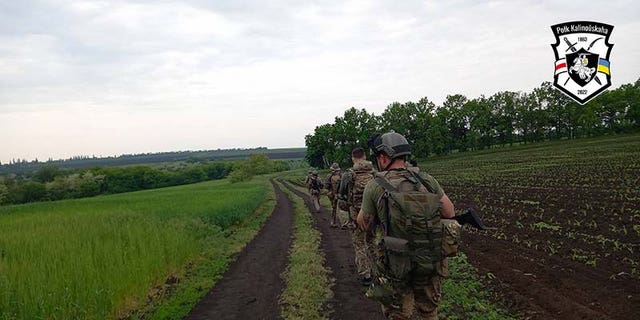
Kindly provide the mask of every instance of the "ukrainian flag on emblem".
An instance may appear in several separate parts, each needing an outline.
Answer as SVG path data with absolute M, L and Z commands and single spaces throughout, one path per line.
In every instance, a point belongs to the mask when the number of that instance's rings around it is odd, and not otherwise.
M 610 65 L 608 60 L 601 58 L 599 58 L 598 71 L 608 75 L 610 75 L 609 67 Z

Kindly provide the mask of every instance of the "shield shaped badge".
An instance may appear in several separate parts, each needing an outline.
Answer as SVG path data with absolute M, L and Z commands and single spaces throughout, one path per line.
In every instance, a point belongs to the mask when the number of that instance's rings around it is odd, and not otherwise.
M 598 54 L 591 53 L 582 48 L 580 50 L 566 55 L 566 60 L 569 67 L 568 73 L 572 80 L 582 87 L 586 85 L 595 78 L 598 62 Z
M 614 26 L 597 22 L 583 21 L 575 21 L 555 25 L 551 27 L 556 38 L 556 42 L 551 45 L 554 51 L 556 61 L 554 71 L 554 86 L 561 91 L 579 103 L 584 104 L 608 88 L 611 84 L 611 77 L 609 57 L 613 45 L 608 41 Z

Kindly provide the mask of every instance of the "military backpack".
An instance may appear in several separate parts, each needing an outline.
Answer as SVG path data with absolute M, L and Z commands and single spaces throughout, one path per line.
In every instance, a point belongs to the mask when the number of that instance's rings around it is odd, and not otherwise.
M 388 179 L 382 174 L 377 174 L 375 180 L 384 190 L 381 200 L 384 206 L 384 216 L 381 222 L 384 234 L 380 244 L 384 252 L 384 265 L 385 275 L 396 282 L 417 284 L 426 283 L 437 271 L 437 265 L 443 261 L 442 245 L 443 231 L 440 215 L 441 202 L 440 198 L 423 178 L 414 173 L 405 170 Z
M 332 174 L 328 180 L 327 183 L 330 184 L 330 190 L 333 195 L 337 195 L 341 177 L 339 173 L 335 174 Z
M 311 177 L 310 183 L 311 189 L 318 190 L 322 189 L 322 184 L 319 178 L 317 177 Z
M 372 167 L 370 163 L 357 163 L 351 171 L 351 180 L 349 193 L 348 200 L 349 204 L 356 208 L 356 209 L 360 209 L 362 202 L 363 194 L 365 187 L 369 181 L 373 180 L 374 176 L 374 172 Z

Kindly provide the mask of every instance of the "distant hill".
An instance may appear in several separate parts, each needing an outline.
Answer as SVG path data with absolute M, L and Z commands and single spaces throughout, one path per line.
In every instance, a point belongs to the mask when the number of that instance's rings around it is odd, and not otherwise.
M 305 158 L 306 152 L 306 148 L 292 148 L 270 149 L 262 147 L 261 148 L 243 149 L 225 149 L 193 151 L 182 151 L 138 154 L 128 154 L 110 157 L 94 157 L 82 156 L 61 160 L 50 160 L 45 162 L 37 161 L 22 161 L 14 163 L 0 165 L 0 174 L 7 173 L 23 173 L 35 171 L 41 166 L 46 165 L 54 165 L 66 169 L 77 169 L 100 166 L 119 166 L 176 162 L 180 161 L 189 162 L 221 161 L 232 160 L 239 160 L 247 158 L 250 154 L 266 154 L 270 159 L 285 160 L 301 160 Z

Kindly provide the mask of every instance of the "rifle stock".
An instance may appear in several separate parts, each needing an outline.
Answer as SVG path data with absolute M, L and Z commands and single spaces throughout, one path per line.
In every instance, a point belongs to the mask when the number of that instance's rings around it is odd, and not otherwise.
M 466 208 L 463 213 L 455 216 L 454 219 L 461 225 L 467 224 L 477 229 L 483 230 L 487 229 L 482 220 L 472 208 Z

